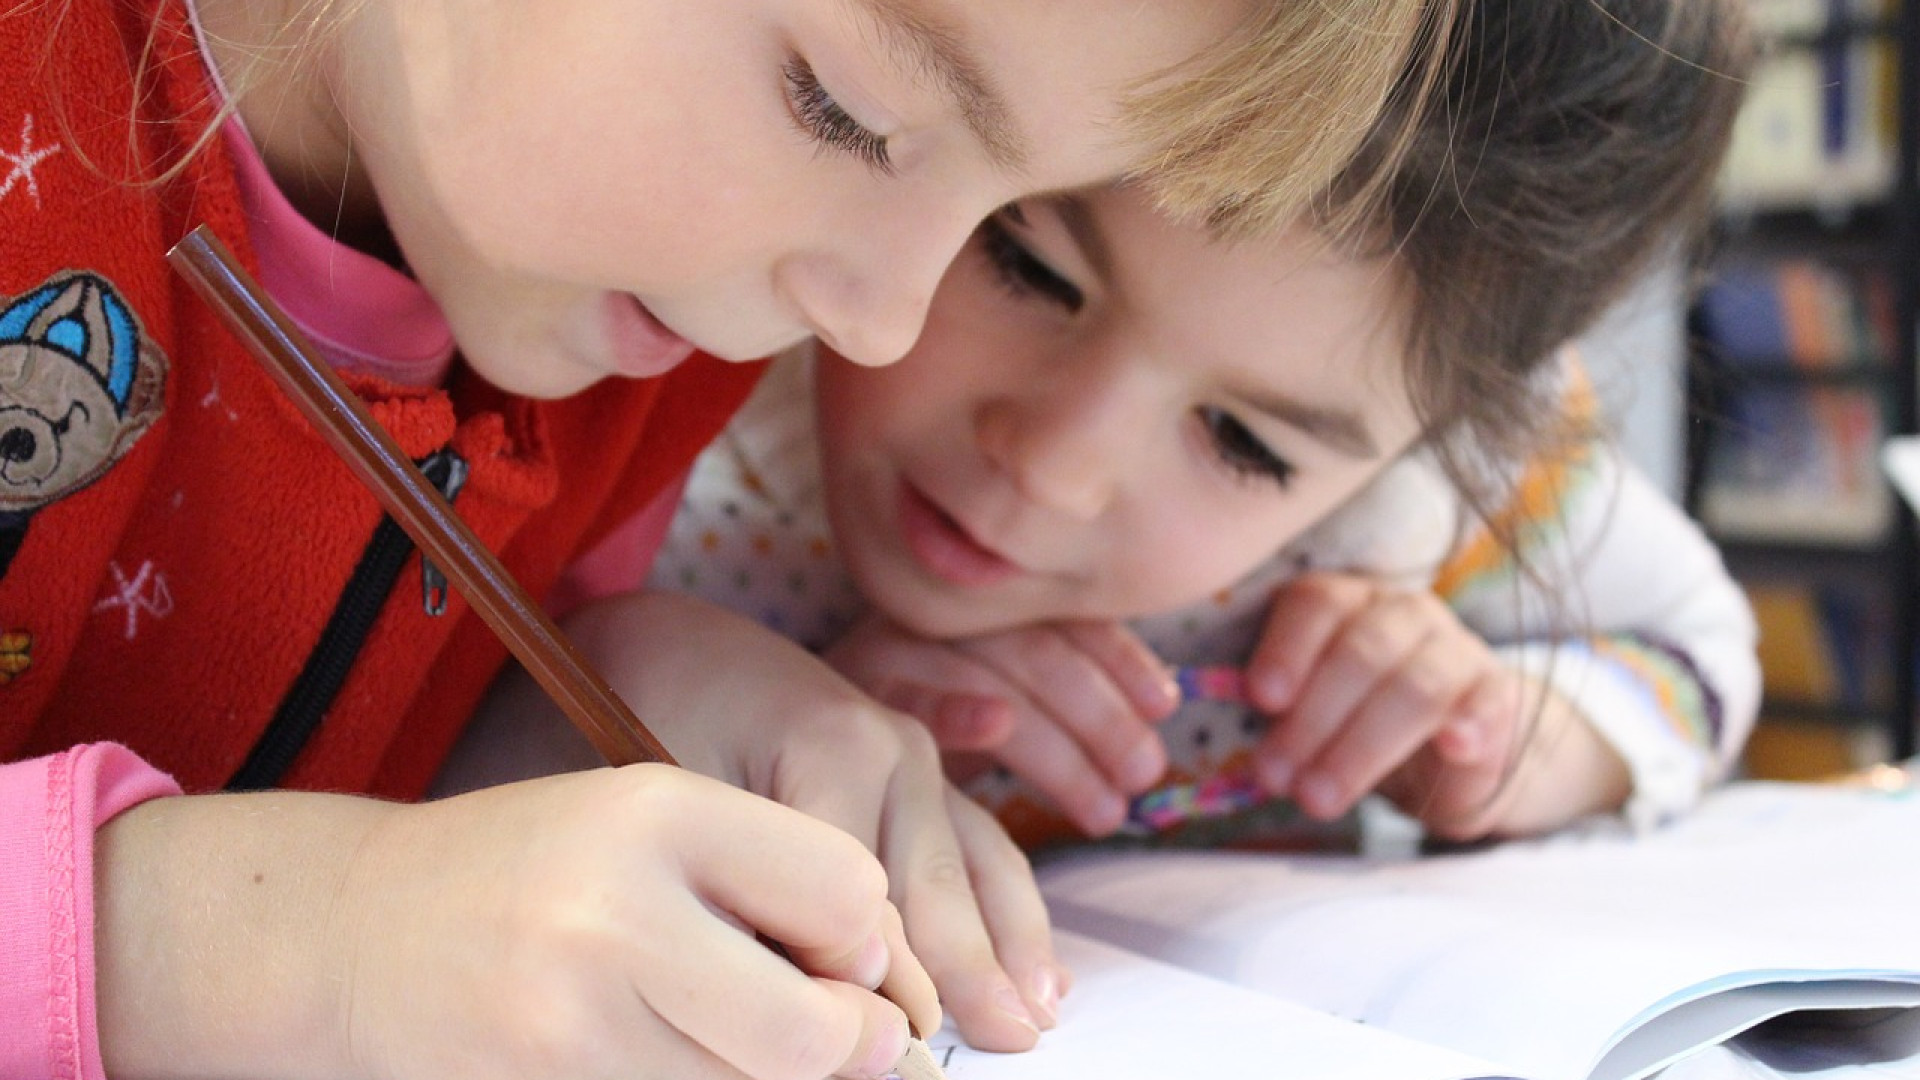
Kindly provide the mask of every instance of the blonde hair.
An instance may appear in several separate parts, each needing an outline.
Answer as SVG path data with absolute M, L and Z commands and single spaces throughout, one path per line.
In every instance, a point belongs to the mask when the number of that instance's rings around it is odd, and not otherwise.
M 1410 142 L 1431 89 L 1443 72 L 1447 38 L 1459 0 L 1260 0 L 1241 25 L 1212 48 L 1170 70 L 1142 79 L 1122 101 L 1123 122 L 1146 155 L 1130 175 L 1175 216 L 1202 218 L 1224 233 L 1251 232 L 1284 224 L 1315 203 L 1321 220 L 1359 221 L 1386 183 L 1401 147 Z M 257 62 L 313 45 L 328 25 L 354 13 L 362 0 L 303 0 L 281 35 L 259 51 Z M 226 74 L 228 95 L 186 154 L 145 171 L 144 183 L 167 181 L 206 143 L 255 82 L 254 65 Z M 1351 160 L 1371 136 L 1377 155 L 1369 159 L 1370 180 L 1355 186 Z M 152 39 L 140 56 L 135 86 L 145 88 Z M 1339 208 L 1333 208 L 1331 180 L 1347 169 Z M 1383 123 L 1399 134 L 1381 140 Z M 41 0 L 65 11 L 66 0 Z
M 1248 234 L 1279 227 L 1308 211 L 1334 226 L 1361 222 L 1384 192 L 1405 147 L 1412 142 L 1445 69 L 1456 8 L 1463 0 L 1262 0 L 1237 31 L 1193 60 L 1136 87 L 1125 102 L 1125 119 L 1149 153 L 1132 174 L 1165 213 L 1200 220 L 1223 234 Z M 1354 155 L 1368 143 L 1373 149 L 1363 178 L 1352 172 Z M 1345 171 L 1336 202 L 1332 180 Z

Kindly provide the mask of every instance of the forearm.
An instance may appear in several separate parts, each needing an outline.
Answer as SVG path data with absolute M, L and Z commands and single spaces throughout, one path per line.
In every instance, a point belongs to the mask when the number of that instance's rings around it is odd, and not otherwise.
M 1588 815 L 1620 811 L 1632 792 L 1632 777 L 1625 760 L 1575 707 L 1550 691 L 1522 733 L 1522 744 L 1499 798 L 1500 806 L 1490 832 L 1503 836 L 1533 835 L 1556 829 Z
M 330 795 L 271 793 L 252 795 L 181 797 L 151 801 L 120 816 L 100 831 L 96 854 L 96 934 L 101 1043 L 107 1072 L 114 1077 L 342 1077 L 356 1075 L 347 1017 L 353 985 L 352 906 L 344 903 L 353 857 L 375 824 L 396 808 L 370 800 Z

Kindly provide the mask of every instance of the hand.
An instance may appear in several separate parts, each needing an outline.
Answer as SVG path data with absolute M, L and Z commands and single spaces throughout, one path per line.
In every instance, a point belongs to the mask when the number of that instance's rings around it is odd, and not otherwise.
M 938 1020 L 931 984 L 908 950 L 879 864 L 850 837 L 813 819 L 680 769 L 640 766 L 560 775 L 413 806 L 305 792 L 183 797 L 146 802 L 113 820 L 98 834 L 96 928 L 101 1042 L 109 1074 L 289 1077 L 660 1078 L 795 1080 L 883 1075 L 904 1049 L 908 1015 L 924 1026 Z M 792 963 L 763 946 L 755 934 L 788 943 Z
M 924 639 L 873 615 L 826 652 L 827 661 L 879 700 L 922 719 L 943 749 L 983 751 L 1057 805 L 1075 825 L 1093 837 L 1110 834 L 1124 822 L 1130 798 L 1149 789 L 1167 769 L 1166 751 L 1154 726 L 1178 705 L 1178 691 L 1162 663 L 1121 623 L 1068 621 L 949 642 Z M 971 765 L 962 757 L 950 772 L 964 779 Z
M 1571 706 L 1508 667 L 1432 593 L 1391 588 L 1356 574 L 1312 574 L 1292 581 L 1278 591 L 1249 669 L 1248 686 L 1256 705 L 1277 718 L 1256 753 L 1261 781 L 1273 793 L 1289 795 L 1314 817 L 1335 818 L 1376 787 L 1438 834 L 1458 839 L 1535 829 L 1596 808 L 1625 787 L 1613 783 L 1617 761 Z M 1534 774 L 1550 774 L 1566 784 L 1557 795 Z
M 1052 1026 L 1066 975 L 1053 958 L 1049 923 L 1031 868 L 997 822 L 945 780 L 934 741 L 912 718 L 881 706 L 805 650 L 744 618 L 690 597 L 660 593 L 615 598 L 582 608 L 568 622 L 575 639 L 684 765 L 792 806 L 848 832 L 878 854 L 890 877 L 892 895 L 904 917 L 908 940 L 933 978 L 963 1037 L 983 1049 L 1018 1050 L 1033 1046 L 1040 1028 Z

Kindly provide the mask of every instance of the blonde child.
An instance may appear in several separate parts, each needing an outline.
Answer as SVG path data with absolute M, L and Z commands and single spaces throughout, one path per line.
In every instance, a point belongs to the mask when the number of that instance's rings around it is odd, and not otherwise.
M 11 5 L 0 22 L 7 145 L 0 280 L 0 879 L 0 1073 L 10 1076 L 878 1076 L 901 1053 L 908 1021 L 937 1023 L 931 969 L 963 1030 L 989 1046 L 1031 1041 L 993 1002 L 1028 992 L 1048 958 L 1028 876 L 1002 835 L 944 790 L 927 740 L 801 653 L 752 628 L 723 626 L 730 683 L 703 694 L 708 669 L 654 723 L 683 760 L 789 804 L 784 808 L 688 770 L 607 769 L 422 805 L 395 801 L 420 795 L 504 656 L 490 632 L 425 573 L 401 534 L 162 260 L 167 247 L 204 222 L 235 247 L 526 586 L 541 595 L 616 523 L 658 498 L 739 402 L 755 372 L 733 364 L 817 335 L 856 363 L 890 363 L 916 336 L 938 275 L 979 219 L 1006 200 L 1138 172 L 1176 206 L 1225 202 L 1251 223 L 1283 210 L 1347 159 L 1420 35 L 1427 4 L 968 0 L 594 0 L 565 4 L 55 0 Z M 943 883 L 959 862 L 983 887 L 958 899 Z M 733 693 L 755 675 L 780 677 L 781 697 Z M 872 766 L 856 777 L 834 767 L 847 749 Z
M 1572 361 L 1547 362 L 1701 207 L 1738 93 L 1743 37 L 1734 7 L 1658 0 L 1481 3 L 1445 101 L 1357 246 L 1304 227 L 1276 242 L 1221 243 L 1161 216 L 1130 190 L 1024 202 L 988 222 L 943 282 L 923 337 L 903 365 L 882 373 L 821 366 L 815 402 L 805 365 L 777 369 L 695 475 L 654 580 L 730 604 L 820 648 L 861 686 L 930 722 L 948 746 L 986 748 L 1013 775 L 983 778 L 974 789 L 1029 843 L 1133 825 L 1160 829 L 1287 795 L 1313 817 L 1334 818 L 1376 786 L 1439 834 L 1461 838 L 1542 830 L 1584 813 L 1622 809 L 1642 824 L 1681 810 L 1730 765 L 1758 705 L 1751 617 L 1710 544 L 1600 439 Z M 1180 699 L 1163 663 L 1244 663 L 1251 708 L 1193 703 L 1156 729 Z

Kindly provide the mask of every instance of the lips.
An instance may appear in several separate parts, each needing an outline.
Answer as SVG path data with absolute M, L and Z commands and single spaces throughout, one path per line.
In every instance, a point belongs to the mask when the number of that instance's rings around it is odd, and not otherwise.
M 899 503 L 899 522 L 906 546 L 926 570 L 948 584 L 972 588 L 991 586 L 1023 572 L 1020 566 L 979 543 L 956 521 L 910 483 L 902 483 Z
M 634 295 L 609 294 L 606 305 L 606 322 L 611 353 L 611 368 L 620 375 L 636 378 L 657 376 L 672 369 L 688 358 L 694 350 L 694 345 L 665 327 Z

